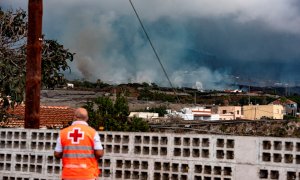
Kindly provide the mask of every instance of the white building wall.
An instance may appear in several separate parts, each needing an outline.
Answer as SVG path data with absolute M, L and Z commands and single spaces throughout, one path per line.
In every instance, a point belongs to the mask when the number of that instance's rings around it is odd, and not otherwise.
M 230 113 L 226 114 L 220 114 L 219 116 L 220 120 L 234 120 L 235 118 L 233 114 L 228 114 Z
M 294 138 L 231 136 L 196 134 L 162 133 L 143 133 L 113 132 L 99 132 L 105 148 L 105 155 L 99 162 L 102 172 L 101 180 L 122 179 L 143 179 L 147 180 L 168 179 L 184 179 L 188 180 L 197 179 L 245 180 L 276 179 L 283 180 L 300 178 L 300 139 Z M 7 180 L 15 179 L 20 180 L 55 180 L 59 179 L 61 168 L 61 160 L 56 160 L 53 156 L 53 150 L 59 131 L 55 130 L 33 130 L 11 129 L 0 129 L 0 180 Z
M 186 114 L 180 113 L 179 116 L 185 120 L 194 120 L 194 115 L 192 114 Z
M 129 117 L 136 117 L 146 119 L 158 118 L 159 116 L 159 114 L 158 113 L 144 112 L 130 112 Z
M 220 119 L 225 120 L 230 120 L 241 119 L 243 117 L 242 112 L 242 107 L 240 106 L 218 106 L 218 114 L 220 114 Z
M 210 121 L 211 120 L 220 120 L 220 115 L 218 114 L 212 114 L 211 117 Z

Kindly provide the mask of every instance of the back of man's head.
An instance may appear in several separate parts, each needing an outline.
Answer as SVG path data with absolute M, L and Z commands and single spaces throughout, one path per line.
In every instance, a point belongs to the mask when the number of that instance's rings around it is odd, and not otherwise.
M 75 115 L 75 120 L 87 121 L 88 119 L 88 113 L 86 109 L 84 108 L 77 108 L 75 111 L 74 117 Z

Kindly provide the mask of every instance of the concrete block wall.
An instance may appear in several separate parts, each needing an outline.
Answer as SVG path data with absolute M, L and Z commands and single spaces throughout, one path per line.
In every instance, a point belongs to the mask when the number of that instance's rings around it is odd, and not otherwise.
M 292 180 L 300 179 L 300 139 L 292 138 L 252 137 L 212 135 L 192 134 L 162 133 L 139 133 L 117 132 L 99 132 L 102 141 L 105 148 L 105 156 L 99 162 L 99 166 L 102 170 L 101 179 L 125 179 L 166 180 L 168 179 L 177 180 L 252 180 L 267 179 Z M 59 131 L 57 130 L 35 130 L 13 129 L 0 129 L 0 179 L 7 180 L 58 180 L 61 172 L 61 161 L 53 158 L 53 151 Z

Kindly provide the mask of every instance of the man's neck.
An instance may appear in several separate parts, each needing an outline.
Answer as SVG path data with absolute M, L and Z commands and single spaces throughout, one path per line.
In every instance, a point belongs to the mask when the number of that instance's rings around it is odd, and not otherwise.
M 76 120 L 74 121 L 73 121 L 72 125 L 76 125 L 80 124 L 84 125 L 88 125 L 86 121 L 82 120 Z

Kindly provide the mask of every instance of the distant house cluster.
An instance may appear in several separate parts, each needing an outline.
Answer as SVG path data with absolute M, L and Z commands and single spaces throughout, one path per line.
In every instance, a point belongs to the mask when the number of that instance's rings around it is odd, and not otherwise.
M 267 105 L 255 105 L 249 104 L 251 105 L 237 106 L 225 106 L 203 107 L 197 107 L 199 106 L 191 107 L 187 107 L 183 108 L 179 111 L 170 110 L 172 109 L 167 110 L 167 115 L 166 113 L 165 118 L 179 118 L 186 121 L 193 120 L 202 120 L 206 121 L 223 120 L 237 120 L 241 119 L 248 120 L 273 119 L 283 119 L 284 115 L 288 115 L 297 116 L 297 103 L 290 100 L 280 101 L 281 100 L 276 100 Z M 141 117 L 148 120 L 153 118 L 145 117 Z
M 220 106 L 214 107 L 215 111 L 211 108 L 203 107 L 198 107 L 184 108 L 180 111 L 171 111 L 166 115 L 169 116 L 176 116 L 180 117 L 184 120 L 204 120 L 208 121 L 219 120 L 232 120 L 245 119 L 249 120 L 270 119 L 283 119 L 283 117 L 285 113 L 284 107 L 281 105 L 277 105 L 272 104 L 268 105 L 258 105 L 236 106 Z
M 290 115 L 295 116 L 297 115 L 297 103 L 291 100 L 287 99 L 278 99 L 269 104 L 280 105 L 282 105 L 284 107 L 285 113 L 286 115 Z
M 297 116 L 297 103 L 287 99 L 283 101 L 279 99 L 279 100 L 274 101 L 267 105 L 258 105 L 230 106 L 221 106 L 201 107 L 197 106 L 193 107 L 185 107 L 178 111 L 168 109 L 167 114 L 163 117 L 159 117 L 159 113 L 145 112 L 131 112 L 128 117 L 131 118 L 135 117 L 144 119 L 150 122 L 169 122 L 175 119 L 186 120 L 186 121 L 197 120 L 209 121 L 224 120 L 237 120 L 242 119 L 249 120 L 272 119 L 283 119 L 284 115 Z M 73 118 L 74 109 L 67 106 L 41 106 L 40 113 L 40 121 L 41 127 L 50 128 L 61 128 L 69 125 Z M 23 104 L 11 109 L 7 111 L 11 115 L 7 122 L 1 122 L 0 126 L 11 127 L 23 127 L 24 123 L 24 119 L 25 107 Z

